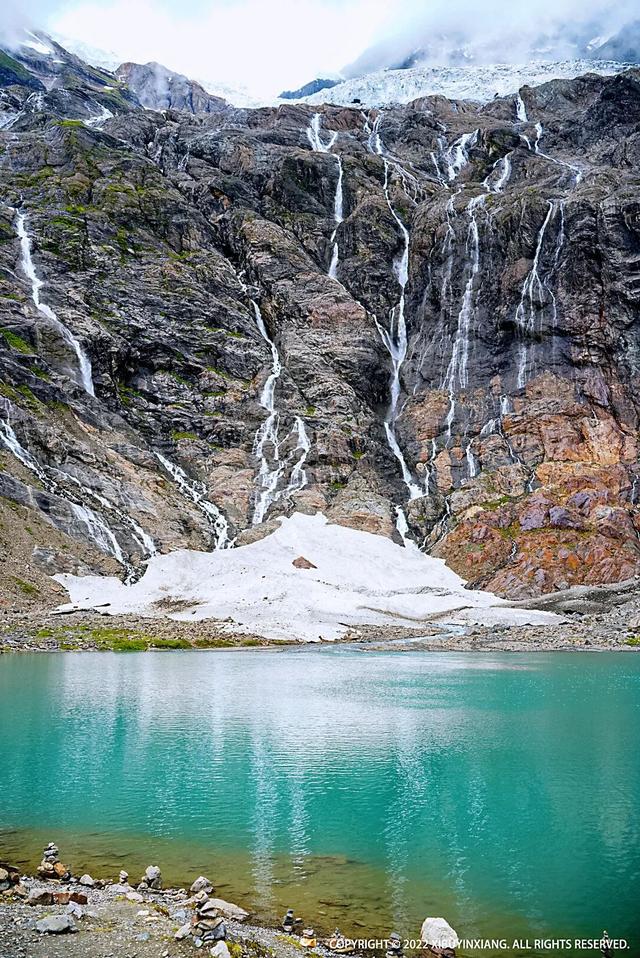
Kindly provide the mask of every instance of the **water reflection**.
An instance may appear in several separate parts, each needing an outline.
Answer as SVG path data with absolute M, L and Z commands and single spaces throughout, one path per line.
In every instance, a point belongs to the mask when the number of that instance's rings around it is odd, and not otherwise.
M 426 914 L 443 914 L 464 934 L 598 935 L 604 926 L 620 935 L 636 933 L 636 900 L 640 885 L 640 824 L 635 796 L 640 786 L 639 743 L 640 657 L 632 655 L 475 656 L 438 653 L 368 654 L 346 649 L 280 651 L 17 656 L 0 660 L 0 755 L 4 780 L 2 821 L 5 844 L 53 837 L 106 865 L 133 856 L 161 859 L 165 874 L 184 881 L 208 870 L 216 881 L 269 918 L 300 902 L 316 923 L 381 933 L 393 927 L 414 936 Z

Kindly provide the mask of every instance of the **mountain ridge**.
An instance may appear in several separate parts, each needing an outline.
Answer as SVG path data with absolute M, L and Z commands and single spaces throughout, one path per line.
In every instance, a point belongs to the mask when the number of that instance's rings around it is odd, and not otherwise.
M 31 61 L 44 89 L 9 82 L 0 101 L 0 252 L 2 581 L 11 602 L 30 602 L 16 578 L 53 598 L 49 572 L 108 571 L 135 578 L 151 553 L 250 542 L 270 531 L 277 515 L 322 511 L 331 522 L 421 545 L 473 585 L 517 599 L 575 585 L 627 580 L 640 572 L 636 358 L 637 263 L 640 256 L 637 200 L 639 71 L 556 80 L 481 104 L 428 96 L 384 111 L 300 104 L 249 110 L 225 104 L 212 113 L 143 109 L 127 85 L 68 56 L 57 71 L 35 50 Z M 90 390 L 77 360 L 83 355 L 90 366 Z

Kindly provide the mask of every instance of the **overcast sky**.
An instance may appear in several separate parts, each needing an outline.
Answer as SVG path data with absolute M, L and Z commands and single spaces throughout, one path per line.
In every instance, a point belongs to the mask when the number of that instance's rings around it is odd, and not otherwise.
M 487 0 L 363 0 L 0 0 L 0 31 L 28 16 L 32 24 L 114 54 L 118 60 L 156 61 L 196 79 L 224 82 L 230 86 L 243 87 L 259 99 L 269 98 L 286 88 L 295 88 L 316 77 L 337 73 L 371 46 L 404 55 L 441 32 L 461 30 L 477 39 L 486 36 L 493 49 L 503 50 L 514 59 L 526 58 L 528 38 L 545 30 L 570 30 L 597 17 L 606 22 L 636 13 L 638 0 Z M 368 69 L 377 65 L 375 53 Z M 378 61 L 390 62 L 384 55 Z
M 113 52 L 121 59 L 142 62 L 155 60 L 187 75 L 246 87 L 256 96 L 271 96 L 286 88 L 296 87 L 316 77 L 337 72 L 356 57 L 383 33 L 395 4 L 402 6 L 401 0 L 26 0 L 31 21 L 44 29 L 80 40 L 91 46 Z M 16 2 L 13 16 L 18 19 Z

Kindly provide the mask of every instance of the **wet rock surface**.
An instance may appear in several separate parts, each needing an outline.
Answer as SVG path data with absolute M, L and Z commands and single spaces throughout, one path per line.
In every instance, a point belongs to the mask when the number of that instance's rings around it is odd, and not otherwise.
M 314 112 L 302 104 L 250 111 L 213 103 L 210 112 L 142 109 L 134 89 L 61 51 L 54 83 L 35 53 L 20 61 L 29 76 L 4 72 L 2 110 L 12 114 L 0 133 L 0 419 L 0 572 L 4 609 L 53 605 L 60 598 L 47 575 L 74 568 L 136 576 L 148 554 L 184 547 L 207 549 L 254 532 L 260 494 L 267 493 L 266 521 L 293 511 L 322 511 L 339 523 L 396 537 L 397 506 L 406 513 L 407 534 L 475 585 L 518 600 L 579 585 L 628 580 L 639 572 L 637 327 L 640 212 L 638 201 L 640 78 L 638 71 L 554 81 L 481 105 L 430 97 L 382 113 L 343 107 L 319 108 L 319 143 L 308 136 Z M 41 308 L 35 301 L 17 210 L 21 212 Z M 80 355 L 90 363 L 93 396 L 81 377 Z

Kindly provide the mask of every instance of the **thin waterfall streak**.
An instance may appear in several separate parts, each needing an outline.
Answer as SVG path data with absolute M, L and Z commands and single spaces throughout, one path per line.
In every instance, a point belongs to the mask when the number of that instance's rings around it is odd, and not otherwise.
M 85 528 L 89 539 L 103 552 L 112 556 L 129 571 L 132 570 L 114 533 L 103 518 L 81 502 L 76 501 L 52 479 L 31 453 L 22 446 L 9 422 L 0 419 L 0 441 L 25 467 L 34 473 L 48 492 L 68 502 L 75 517 Z M 69 480 L 74 477 L 66 476 Z
M 234 544 L 229 539 L 229 529 L 227 519 L 218 507 L 206 498 L 206 488 L 203 483 L 191 479 L 181 467 L 156 450 L 154 454 L 165 470 L 171 477 L 184 497 L 191 500 L 205 516 L 213 531 L 215 550 L 230 548 Z
M 57 331 L 76 356 L 78 362 L 80 377 L 80 384 L 89 395 L 95 396 L 92 378 L 91 362 L 78 341 L 50 307 L 42 301 L 40 292 L 44 284 L 37 274 L 31 251 L 31 241 L 26 228 L 26 215 L 19 210 L 16 217 L 16 231 L 20 242 L 21 252 L 21 265 L 24 272 L 31 285 L 32 299 L 36 308 L 49 322 Z
M 529 351 L 526 340 L 535 330 L 538 316 L 544 313 L 545 308 L 550 304 L 551 320 L 554 327 L 557 320 L 557 304 L 556 297 L 549 284 L 549 279 L 557 272 L 561 251 L 565 241 L 564 210 L 562 201 L 550 200 L 544 220 L 538 234 L 532 266 L 524 281 L 518 306 L 515 313 L 515 321 L 521 333 L 522 339 L 519 345 L 517 388 L 523 388 L 527 382 L 530 362 Z M 551 267 L 546 275 L 542 270 L 542 258 L 545 241 L 550 224 L 559 213 L 560 219 L 559 231 Z
M 465 390 L 468 385 L 468 358 L 470 343 L 470 334 L 474 308 L 475 281 L 480 268 L 480 250 L 479 233 L 476 210 L 484 201 L 484 194 L 473 199 L 467 206 L 469 221 L 467 236 L 467 252 L 470 262 L 469 272 L 458 317 L 456 333 L 450 360 L 443 385 L 449 395 L 449 409 L 446 422 L 447 446 L 451 440 L 453 423 L 455 416 L 456 395 L 458 390 Z
M 335 155 L 338 173 L 336 189 L 334 199 L 334 217 L 335 227 L 331 235 L 332 254 L 328 274 L 330 278 L 338 280 L 337 274 L 339 259 L 339 246 L 337 238 L 338 228 L 344 219 L 343 208 L 343 166 L 341 156 Z M 327 143 L 323 142 L 321 135 L 321 113 L 314 113 L 310 125 L 306 131 L 309 142 L 314 151 L 324 153 L 330 153 L 337 140 L 338 134 L 334 130 Z
M 271 372 L 266 381 L 260 397 L 260 404 L 267 413 L 267 417 L 258 429 L 254 439 L 253 453 L 260 463 L 257 479 L 257 487 L 252 524 L 257 525 L 264 521 L 271 505 L 308 486 L 308 477 L 305 465 L 311 444 L 303 419 L 299 416 L 295 417 L 292 431 L 282 441 L 279 434 L 280 418 L 276 404 L 276 389 L 282 370 L 282 365 L 277 348 L 268 333 L 258 304 L 252 300 L 256 324 L 261 336 L 270 348 L 272 357 Z M 293 450 L 298 456 L 291 469 L 288 484 L 283 488 L 278 488 L 287 468 L 287 457 L 281 456 L 281 447 L 289 444 L 288 440 L 293 436 L 297 440 Z
M 409 233 L 393 206 L 389 191 L 389 161 L 384 157 L 384 194 L 389 209 L 402 236 L 403 246 L 401 254 L 394 262 L 394 271 L 400 290 L 398 304 L 392 309 L 389 321 L 389 329 L 385 329 L 375 318 L 376 327 L 391 358 L 392 370 L 390 385 L 390 403 L 384 425 L 387 441 L 390 448 L 399 464 L 403 480 L 408 491 L 410 500 L 422 497 L 424 493 L 420 486 L 414 481 L 398 442 L 395 430 L 401 386 L 401 371 L 407 352 L 407 335 L 405 313 L 405 292 L 408 280 L 409 244 L 410 240 Z M 381 155 L 383 148 L 379 133 L 380 113 L 374 123 L 377 151 Z

